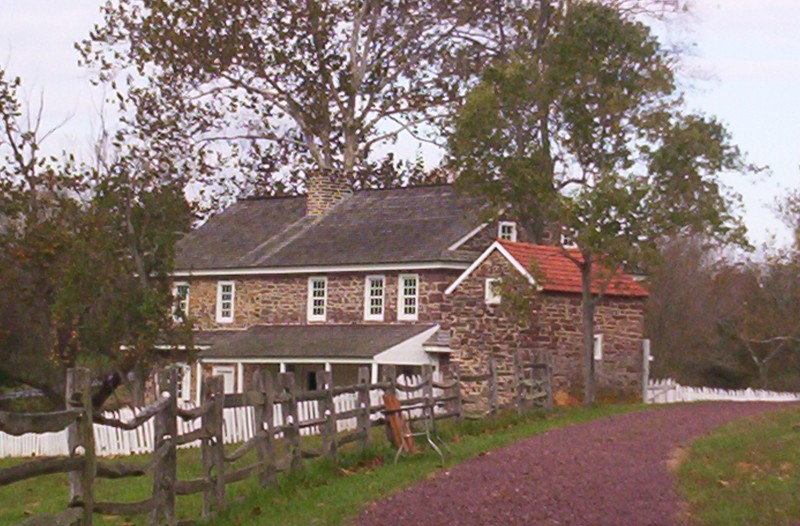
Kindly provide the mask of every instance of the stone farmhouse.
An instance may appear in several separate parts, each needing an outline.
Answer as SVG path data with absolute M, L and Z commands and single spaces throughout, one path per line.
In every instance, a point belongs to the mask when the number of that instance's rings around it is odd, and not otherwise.
M 550 246 L 528 244 L 526 233 L 511 221 L 483 221 L 474 202 L 456 193 L 450 184 L 353 192 L 343 191 L 330 180 L 316 178 L 310 182 L 308 196 L 248 199 L 237 202 L 185 237 L 179 244 L 174 281 L 177 316 L 191 318 L 194 330 L 195 363 L 184 363 L 181 398 L 195 400 L 203 375 L 222 375 L 228 392 L 246 391 L 254 368 L 266 368 L 274 373 L 292 371 L 303 388 L 315 389 L 315 371 L 329 369 L 336 384 L 356 383 L 358 367 L 369 366 L 376 381 L 382 365 L 392 364 L 409 373 L 424 364 L 439 366 L 456 361 L 469 370 L 484 370 L 490 352 L 501 368 L 507 367 L 516 348 L 547 354 L 553 359 L 555 388 L 576 391 L 581 385 L 580 277 L 575 266 L 566 258 L 556 236 L 549 236 Z M 608 287 L 597 311 L 595 352 L 601 386 L 632 395 L 641 391 L 644 291 L 631 277 L 620 273 Z M 497 283 L 510 275 L 530 284 L 533 301 L 529 320 L 512 315 L 502 308 Z

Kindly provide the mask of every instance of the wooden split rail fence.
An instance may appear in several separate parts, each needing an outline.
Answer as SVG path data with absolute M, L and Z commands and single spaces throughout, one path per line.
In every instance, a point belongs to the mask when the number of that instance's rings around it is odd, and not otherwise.
M 49 474 L 68 473 L 70 498 L 68 508 L 60 514 L 34 517 L 24 522 L 26 526 L 63 526 L 77 524 L 91 526 L 94 514 L 117 516 L 148 515 L 150 524 L 176 524 L 175 505 L 177 496 L 203 493 L 202 515 L 206 518 L 226 505 L 226 485 L 255 476 L 264 487 L 274 483 L 277 473 L 299 469 L 304 459 L 327 457 L 335 460 L 341 447 L 353 443 L 363 450 L 370 446 L 372 425 L 383 425 L 385 408 L 382 395 L 395 395 L 404 408 L 415 407 L 406 416 L 407 420 L 477 417 L 499 410 L 499 375 L 492 360 L 488 372 L 481 375 L 461 375 L 457 366 L 446 366 L 443 376 L 435 377 L 430 366 L 425 366 L 417 384 L 399 383 L 394 366 L 385 366 L 381 382 L 370 383 L 370 371 L 366 366 L 359 370 L 357 385 L 333 386 L 330 372 L 317 372 L 317 391 L 299 391 L 292 373 L 281 373 L 276 380 L 266 371 L 255 371 L 251 388 L 246 393 L 224 394 L 222 376 L 204 379 L 200 406 L 182 409 L 177 402 L 177 370 L 169 368 L 159 375 L 159 400 L 125 421 L 95 413 L 92 404 L 90 371 L 81 368 L 69 369 L 67 381 L 67 409 L 59 412 L 30 414 L 0 412 L 0 432 L 16 436 L 28 433 L 48 433 L 66 429 L 68 436 L 68 456 L 34 459 L 0 470 L 0 486 Z M 152 420 L 153 451 L 147 464 L 134 464 L 98 458 L 93 427 L 97 424 L 125 430 L 138 429 Z M 548 407 L 552 402 L 548 387 L 534 373 L 550 370 L 548 365 L 526 363 L 518 356 L 513 372 L 514 394 L 512 402 L 520 411 L 535 403 Z M 139 502 L 100 502 L 95 499 L 96 479 L 113 479 L 151 475 L 153 481 L 152 497 Z M 253 408 L 253 428 L 247 441 L 225 449 L 223 413 L 227 408 Z M 200 441 L 203 477 L 190 480 L 179 480 L 177 476 L 177 447 Z M 478 399 L 462 397 L 462 392 L 471 381 L 487 384 L 488 410 L 476 414 L 465 407 Z M 335 397 L 347 393 L 355 395 L 357 402 L 353 408 L 342 411 L 334 402 Z M 309 400 L 318 403 L 318 414 L 310 418 L 301 416 L 298 405 Z M 321 437 L 311 445 L 301 439 L 303 430 L 311 429 Z M 355 429 L 342 433 L 337 422 L 355 419 Z M 275 411 L 282 412 L 282 424 L 276 425 Z M 195 422 L 194 426 L 183 426 L 180 422 Z M 251 458 L 251 462 L 243 467 L 237 466 Z

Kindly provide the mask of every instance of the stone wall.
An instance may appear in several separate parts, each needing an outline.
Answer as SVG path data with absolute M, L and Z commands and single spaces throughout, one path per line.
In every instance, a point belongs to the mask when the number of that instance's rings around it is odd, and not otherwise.
M 339 324 L 362 323 L 412 323 L 397 321 L 398 283 L 400 272 L 378 273 L 328 273 L 326 322 L 307 322 L 307 299 L 309 274 L 297 275 L 220 278 L 195 278 L 190 282 L 189 305 L 189 317 L 193 320 L 195 328 L 203 330 L 220 329 L 242 329 L 258 324 L 269 325 L 319 323 Z M 443 304 L 445 288 L 457 278 L 461 271 L 455 270 L 426 270 L 412 273 L 419 275 L 419 305 L 418 322 L 440 322 L 448 308 Z M 384 321 L 364 321 L 365 281 L 367 276 L 380 274 L 386 277 Z M 217 281 L 229 281 L 235 282 L 234 323 L 217 323 L 216 315 Z M 319 277 L 325 274 L 312 274 Z
M 553 361 L 554 377 L 554 389 L 580 394 L 583 386 L 583 364 L 581 322 L 581 300 L 579 295 L 526 291 L 535 295 L 530 303 L 531 313 L 529 318 L 512 314 L 511 310 L 501 305 L 487 305 L 484 296 L 486 278 L 519 275 L 502 255 L 495 252 L 451 294 L 453 314 L 446 326 L 452 330 L 451 346 L 454 350 L 453 360 L 461 364 L 463 370 L 479 374 L 486 371 L 489 352 L 494 355 L 500 373 L 512 370 L 514 353 L 518 350 L 550 355 Z M 642 343 L 644 319 L 644 301 L 639 299 L 613 297 L 605 299 L 597 306 L 595 316 L 595 332 L 603 335 L 603 359 L 597 363 L 598 393 L 619 396 L 635 396 L 641 392 Z

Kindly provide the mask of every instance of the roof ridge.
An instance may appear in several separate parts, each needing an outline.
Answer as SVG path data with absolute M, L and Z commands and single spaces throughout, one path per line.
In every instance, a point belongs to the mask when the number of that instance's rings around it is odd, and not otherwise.
M 355 194 L 371 192 L 392 191 L 410 190 L 424 188 L 447 187 L 453 187 L 453 183 L 426 183 L 422 184 L 392 187 L 374 188 L 364 188 L 358 189 L 353 192 Z
M 293 195 L 257 195 L 247 196 L 237 199 L 238 202 L 253 201 L 263 201 L 272 200 L 291 199 L 304 198 L 307 196 L 304 194 L 297 194 Z

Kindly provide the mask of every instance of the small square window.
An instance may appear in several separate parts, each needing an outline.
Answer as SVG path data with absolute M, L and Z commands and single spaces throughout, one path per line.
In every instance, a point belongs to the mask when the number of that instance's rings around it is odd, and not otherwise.
M 326 321 L 327 292 L 327 277 L 309 277 L 307 316 L 309 321 Z
M 398 279 L 398 320 L 403 320 L 412 321 L 418 319 L 418 309 L 419 279 L 417 274 L 401 274 Z
M 515 242 L 517 241 L 517 227 L 515 222 L 505 221 L 500 221 L 498 229 L 498 236 L 501 240 L 505 240 Z
M 595 334 L 593 344 L 593 353 L 595 361 L 599 361 L 603 359 L 603 334 Z
M 234 282 L 228 281 L 218 281 L 216 315 L 216 321 L 220 323 L 232 323 L 234 319 L 235 291 L 235 286 Z
M 500 279 L 496 278 L 487 278 L 485 281 L 485 301 L 487 305 L 497 305 L 501 303 L 501 296 L 499 288 L 500 284 Z
M 365 283 L 365 292 L 364 315 L 364 320 L 379 321 L 384 321 L 385 289 L 385 276 L 367 276 Z

